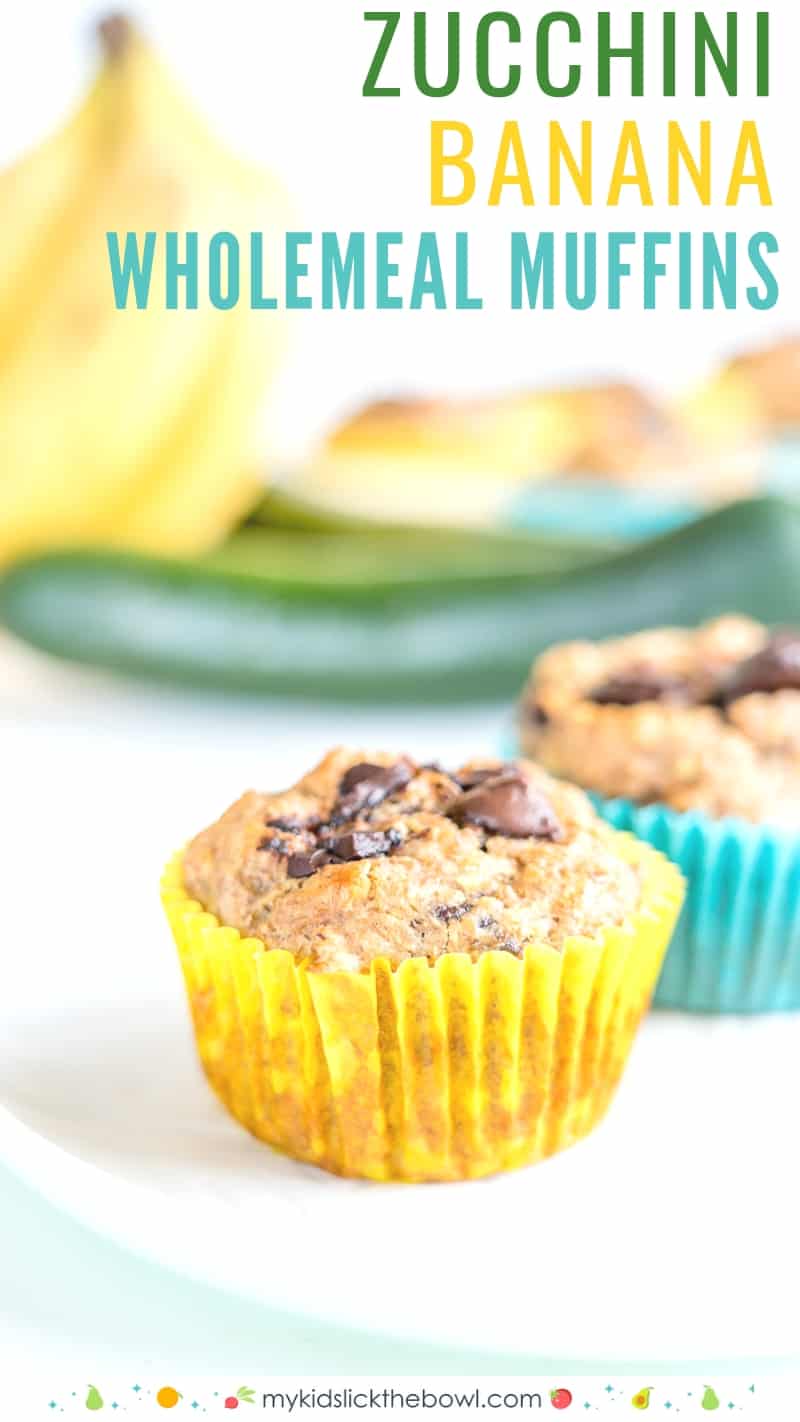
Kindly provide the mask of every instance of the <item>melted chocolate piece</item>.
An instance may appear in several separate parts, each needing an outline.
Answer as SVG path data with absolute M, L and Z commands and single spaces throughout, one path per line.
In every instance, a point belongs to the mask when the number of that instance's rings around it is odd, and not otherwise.
M 736 666 L 719 690 L 718 699 L 724 705 L 741 697 L 754 693 L 771 693 L 786 689 L 800 690 L 800 632 L 787 629 L 773 635 L 761 650 Z
M 387 854 L 398 843 L 399 837 L 396 832 L 370 831 L 355 830 L 324 840 L 324 847 L 337 860 L 347 862 L 355 861 Z
M 310 826 L 297 819 L 291 818 L 274 818 L 265 821 L 266 827 L 289 833 L 297 833 Z
M 364 811 L 375 807 L 388 797 L 406 786 L 413 777 L 414 768 L 408 761 L 402 760 L 388 767 L 375 765 L 367 762 L 358 763 L 347 770 L 339 783 L 339 797 L 331 823 L 343 823 Z
M 333 857 L 326 849 L 317 849 L 307 853 L 291 854 L 287 864 L 287 873 L 290 878 L 300 879 L 310 877 L 319 869 L 333 862 Z
M 289 843 L 278 836 L 264 837 L 257 845 L 257 849 L 260 851 L 270 850 L 280 854 L 289 854 L 291 851 Z
M 534 702 L 525 707 L 525 717 L 529 724 L 535 727 L 542 728 L 548 725 L 550 721 L 549 715 L 539 703 Z
M 483 783 L 487 780 L 502 774 L 505 768 L 502 764 L 498 763 L 491 767 L 460 771 L 451 774 L 450 778 L 464 790 L 469 790 Z
M 557 840 L 563 837 L 563 831 L 551 805 L 544 795 L 532 788 L 517 771 L 507 770 L 487 779 L 475 787 L 462 793 L 450 806 L 446 813 L 459 825 L 472 824 L 492 834 L 513 838 L 531 838 Z
M 403 834 L 398 830 L 392 827 L 385 831 L 360 830 L 356 829 L 337 835 L 328 834 L 317 837 L 317 847 L 307 852 L 291 854 L 287 864 L 288 877 L 306 879 L 325 866 L 356 861 L 388 854 L 403 841 Z
M 600 705 L 611 705 L 630 706 L 650 701 L 682 705 L 688 704 L 692 699 L 689 685 L 683 678 L 646 666 L 632 666 L 628 670 L 614 675 L 589 693 L 588 699 Z

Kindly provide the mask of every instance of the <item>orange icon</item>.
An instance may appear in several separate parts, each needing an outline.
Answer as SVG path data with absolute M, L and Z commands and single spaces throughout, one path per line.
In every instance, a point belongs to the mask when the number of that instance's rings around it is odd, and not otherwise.
M 160 1389 L 156 1396 L 156 1400 L 161 1407 L 168 1409 L 175 1407 L 183 1396 L 171 1387 L 165 1387 Z

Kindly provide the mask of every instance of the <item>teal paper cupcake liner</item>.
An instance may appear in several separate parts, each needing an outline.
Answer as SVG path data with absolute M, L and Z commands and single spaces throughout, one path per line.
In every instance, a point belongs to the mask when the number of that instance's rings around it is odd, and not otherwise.
M 700 516 L 704 510 L 702 505 L 685 498 L 646 489 L 625 489 L 597 479 L 572 479 L 538 482 L 517 494 L 506 510 L 503 522 L 515 527 L 551 534 L 590 534 L 623 541 L 644 539 L 673 530 Z
M 639 806 L 627 800 L 591 796 L 600 815 L 615 828 L 630 831 L 664 853 L 683 873 L 689 886 L 684 907 L 668 952 L 653 1002 L 658 1006 L 710 1013 L 753 1013 L 800 1009 L 800 837 L 793 831 L 731 819 L 715 820 L 699 812 L 676 812 L 662 805 Z
M 769 449 L 767 472 L 767 483 L 769 490 L 785 497 L 796 497 L 800 492 L 800 437 L 787 435 L 774 441 Z
M 501 522 L 512 526 L 555 535 L 584 534 L 627 542 L 639 541 L 672 531 L 693 521 L 709 510 L 709 505 L 693 498 L 686 490 L 617 484 L 590 473 L 584 477 L 553 478 L 532 483 L 516 493 L 503 511 Z M 786 435 L 771 441 L 765 449 L 759 489 L 791 498 L 800 496 L 800 435 Z

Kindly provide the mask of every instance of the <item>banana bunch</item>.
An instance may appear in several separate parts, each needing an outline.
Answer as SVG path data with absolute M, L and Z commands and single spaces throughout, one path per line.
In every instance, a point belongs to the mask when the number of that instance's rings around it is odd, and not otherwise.
M 254 312 L 244 300 L 229 310 L 214 310 L 201 286 L 198 310 L 166 310 L 163 232 L 198 230 L 199 246 L 216 229 L 236 232 L 245 252 L 250 233 L 282 220 L 283 197 L 277 186 L 223 149 L 179 92 L 152 49 L 125 18 L 115 16 L 99 26 L 104 58 L 92 87 L 67 125 L 0 177 L 0 492 L 0 562 L 53 543 L 100 542 L 171 553 L 195 553 L 217 542 L 253 499 L 259 486 L 259 422 L 268 386 L 283 352 L 283 332 L 274 313 Z M 158 233 L 148 309 L 116 310 L 105 234 L 150 231 Z

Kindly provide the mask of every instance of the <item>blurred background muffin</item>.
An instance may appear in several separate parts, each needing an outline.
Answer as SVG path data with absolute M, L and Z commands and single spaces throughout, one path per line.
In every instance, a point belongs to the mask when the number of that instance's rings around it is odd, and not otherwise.
M 600 814 L 618 829 L 632 831 L 669 856 L 684 871 L 689 887 L 687 901 L 655 995 L 660 1005 L 706 1012 L 748 1012 L 798 1009 L 800 999 L 800 633 L 787 629 L 775 633 L 751 619 L 730 615 L 696 628 L 656 628 L 611 641 L 575 642 L 554 647 L 535 662 L 520 707 L 520 742 L 525 753 L 591 791 Z
M 749 387 L 760 407 L 769 428 L 776 432 L 790 432 L 800 430 L 800 336 L 788 335 L 780 341 L 749 351 L 743 351 L 730 361 L 727 370 Z
M 412 397 L 368 403 L 333 426 L 305 462 L 294 468 L 293 483 L 306 498 L 342 506 L 355 506 L 374 516 L 472 523 L 489 518 L 568 531 L 590 523 L 621 534 L 651 532 L 651 523 L 667 525 L 724 499 L 746 496 L 757 488 L 763 472 L 764 418 L 750 384 L 730 372 L 672 401 L 627 381 L 604 380 L 470 399 Z
M 561 402 L 554 394 L 533 391 L 470 399 L 415 397 L 379 400 L 366 404 L 333 426 L 305 464 L 298 466 L 293 481 L 308 497 L 356 507 L 372 515 L 405 518 L 423 515 L 438 520 L 473 522 L 497 515 L 498 497 L 546 474 L 570 457 L 575 435 L 564 422 Z

